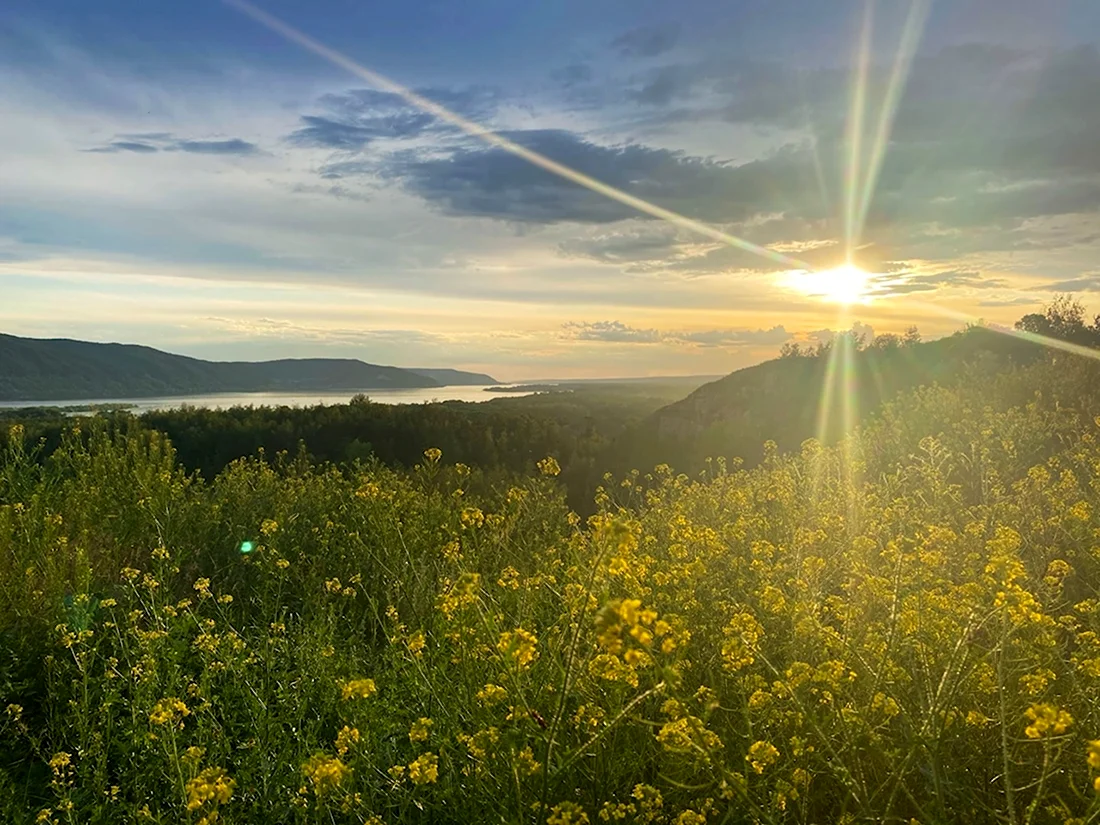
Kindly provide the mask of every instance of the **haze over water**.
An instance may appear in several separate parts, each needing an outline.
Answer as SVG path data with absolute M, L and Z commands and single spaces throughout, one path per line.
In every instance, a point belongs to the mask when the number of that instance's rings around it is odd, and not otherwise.
M 90 407 L 94 405 L 108 405 L 125 406 L 135 413 L 184 407 L 225 408 L 237 406 L 301 406 L 346 404 L 356 395 L 364 393 L 372 402 L 386 404 L 415 404 L 448 401 L 480 402 L 502 397 L 499 393 L 486 392 L 486 386 L 447 386 L 426 388 L 380 389 L 366 391 L 312 392 L 273 392 L 217 393 L 180 396 L 38 401 L 0 401 L 0 408 L 43 407 Z M 508 392 L 507 397 L 530 395 L 531 391 Z

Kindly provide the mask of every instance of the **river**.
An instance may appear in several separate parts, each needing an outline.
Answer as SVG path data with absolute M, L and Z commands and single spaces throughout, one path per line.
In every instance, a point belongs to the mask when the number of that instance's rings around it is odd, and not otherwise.
M 486 386 L 447 386 L 431 388 L 389 389 L 330 392 L 274 392 L 220 393 L 180 396 L 39 401 L 0 401 L 0 408 L 45 407 L 90 408 L 95 405 L 104 405 L 126 407 L 135 413 L 176 408 L 185 406 L 212 408 L 226 408 L 236 406 L 288 406 L 335 405 L 348 403 L 355 395 L 362 393 L 375 403 L 392 404 L 416 404 L 445 401 L 483 402 L 506 396 L 500 393 L 486 391 Z M 533 391 L 507 392 L 506 397 L 530 395 Z

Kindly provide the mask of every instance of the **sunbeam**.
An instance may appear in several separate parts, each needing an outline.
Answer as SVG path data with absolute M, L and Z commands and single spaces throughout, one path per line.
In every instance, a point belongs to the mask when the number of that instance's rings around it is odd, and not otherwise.
M 1100 361 L 1100 350 L 1032 332 L 998 325 L 987 324 L 976 316 L 920 301 L 910 301 L 913 306 L 969 325 L 980 326 L 985 329 L 1054 349 Z
M 862 143 L 872 36 L 874 1 L 867 0 L 864 11 L 846 130 L 847 153 L 844 182 L 844 213 L 845 253 L 850 256 L 858 242 L 856 228 L 857 199 L 862 178 Z
M 855 218 L 854 237 L 858 240 L 861 236 L 890 139 L 890 135 L 902 93 L 908 79 L 912 62 L 923 33 L 930 6 L 930 0 L 912 0 L 897 51 L 888 85 L 880 108 L 878 121 L 871 149 L 871 156 L 862 174 L 862 189 Z
M 245 0 L 222 0 L 228 5 L 247 15 L 278 34 L 380 89 L 399 95 L 411 104 L 432 115 L 491 145 L 504 150 L 551 173 L 643 213 L 736 248 L 792 268 L 811 269 L 810 265 L 784 254 L 748 241 L 696 220 L 629 194 L 518 144 L 470 120 L 378 73 L 365 67 L 338 51 L 325 45 Z

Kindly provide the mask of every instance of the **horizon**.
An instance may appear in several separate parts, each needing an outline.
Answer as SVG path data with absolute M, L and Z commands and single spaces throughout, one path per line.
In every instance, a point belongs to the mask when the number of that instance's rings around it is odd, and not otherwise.
M 852 328 L 870 335 L 917 327 L 928 340 L 980 319 L 1004 326 L 1069 291 L 1095 308 L 1100 281 L 1092 240 L 1100 227 L 1100 7 L 1086 0 L 923 2 L 836 2 L 808 9 L 796 2 L 692 0 L 679 6 L 576 3 L 503 9 L 481 0 L 458 11 L 428 3 L 352 8 L 326 0 L 309 8 L 284 0 L 261 4 L 292 32 L 282 35 L 236 3 L 99 3 L 15 1 L 0 12 L 1 149 L 7 202 L 0 205 L 0 329 L 20 337 L 127 341 L 204 360 L 247 361 L 321 357 L 488 373 L 502 382 L 723 375 L 774 357 L 785 342 L 812 342 Z M 524 151 L 597 183 L 596 192 L 530 163 Z M 354 63 L 352 72 L 307 47 L 300 35 Z M 488 147 L 475 129 L 493 130 Z

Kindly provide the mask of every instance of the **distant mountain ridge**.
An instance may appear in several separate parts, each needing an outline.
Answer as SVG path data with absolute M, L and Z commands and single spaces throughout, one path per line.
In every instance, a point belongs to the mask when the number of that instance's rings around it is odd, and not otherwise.
M 426 388 L 458 384 L 497 384 L 491 376 L 448 369 L 413 370 L 373 364 L 353 359 L 287 359 L 259 362 L 214 362 L 168 353 L 145 346 L 113 343 L 106 344 L 64 339 L 36 339 L 0 334 L 0 401 L 49 401 L 187 395 L 221 392 L 294 392 Z
M 447 368 L 406 368 L 411 372 L 428 377 L 443 386 L 461 386 L 494 385 L 500 383 L 487 374 L 468 372 L 460 370 Z

